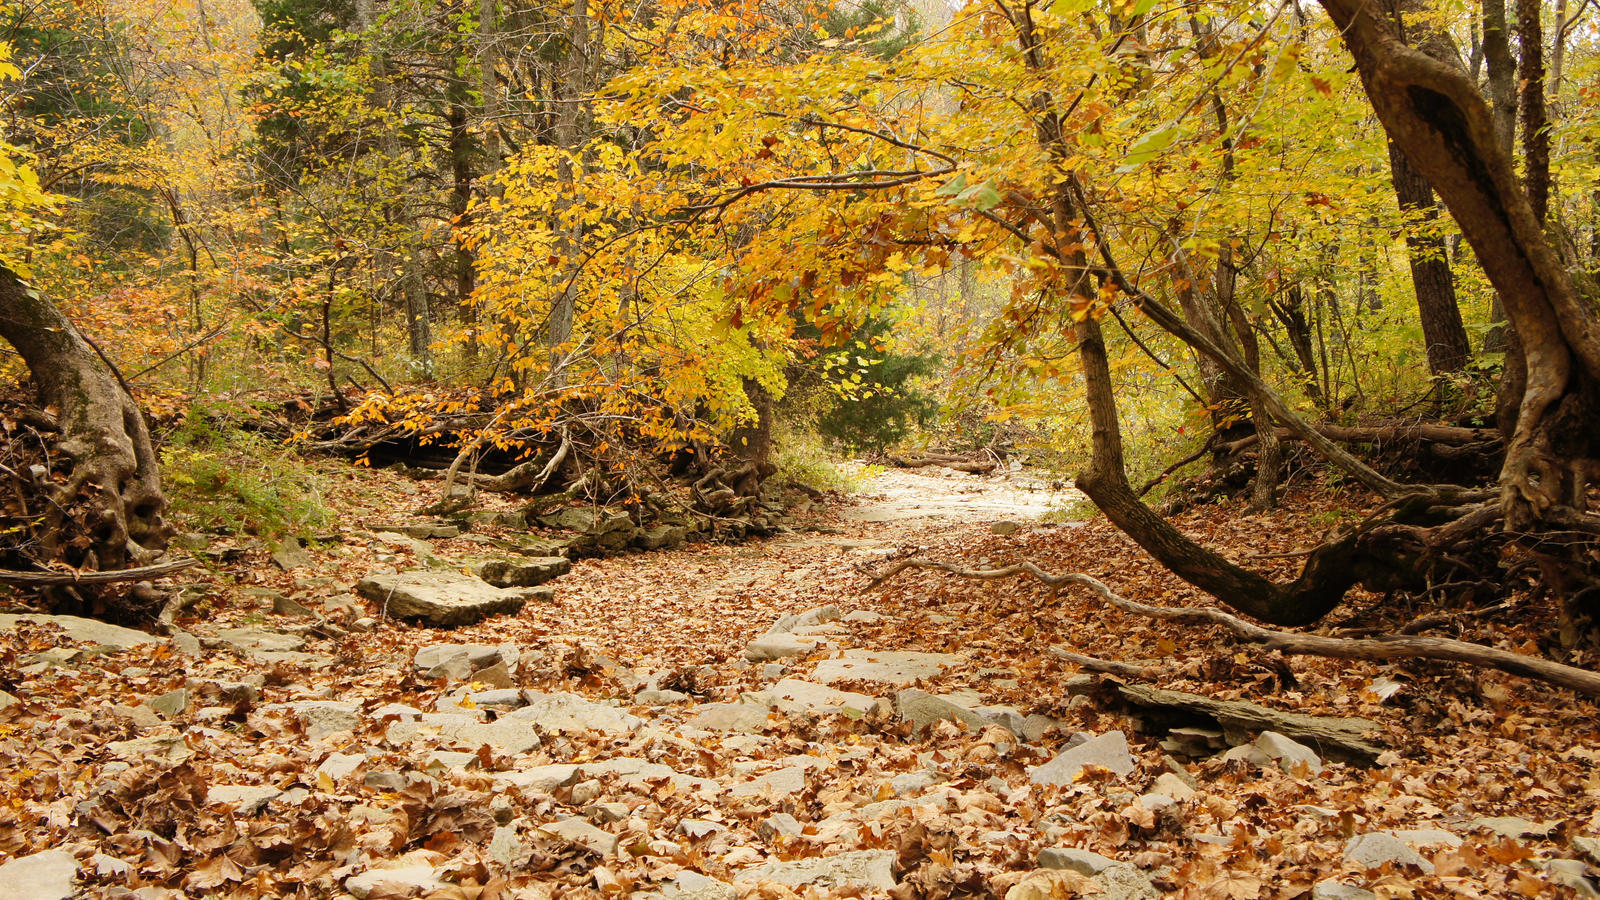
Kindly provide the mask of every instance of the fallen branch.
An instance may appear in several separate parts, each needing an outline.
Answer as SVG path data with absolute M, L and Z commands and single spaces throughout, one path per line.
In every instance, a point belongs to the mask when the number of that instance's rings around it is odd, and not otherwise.
M 1077 665 L 1083 670 L 1112 675 L 1125 678 L 1153 678 L 1159 673 L 1152 667 L 1144 667 L 1122 662 L 1083 655 L 1058 647 L 1051 647 L 1047 650 L 1051 655 Z
M 1098 579 L 1079 573 L 1051 574 L 1028 560 L 993 570 L 972 570 L 950 563 L 919 559 L 897 561 L 872 579 L 868 589 L 874 588 L 907 569 L 938 569 L 966 578 L 993 580 L 1028 574 L 1054 591 L 1075 585 L 1089 588 L 1110 605 L 1127 612 L 1190 625 L 1219 625 L 1230 631 L 1239 641 L 1288 654 L 1377 661 L 1404 659 L 1422 659 L 1453 662 L 1494 669 L 1571 689 L 1588 696 L 1600 698 L 1600 673 L 1508 651 L 1448 638 L 1383 635 L 1365 639 L 1346 639 L 1261 628 L 1220 610 L 1180 607 L 1164 607 L 1140 603 L 1120 596 Z
M 106 571 L 74 572 L 27 572 L 11 570 L 0 570 L 0 584 L 27 587 L 39 587 L 118 583 L 162 576 L 186 569 L 199 564 L 201 560 L 189 558 L 138 567 Z

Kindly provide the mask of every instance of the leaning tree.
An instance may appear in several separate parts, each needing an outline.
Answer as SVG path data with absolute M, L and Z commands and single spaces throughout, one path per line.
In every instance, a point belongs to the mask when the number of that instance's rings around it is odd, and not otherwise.
M 40 545 L 34 557 L 42 562 L 63 561 L 80 570 L 109 570 L 149 564 L 164 551 L 171 533 L 164 517 L 167 505 L 161 486 L 157 455 L 143 414 L 110 360 L 45 296 L 8 267 L 0 266 L 0 336 L 14 347 L 28 367 L 44 415 L 37 417 L 57 430 L 59 458 L 55 473 L 61 477 L 41 486 L 48 494 L 31 532 Z

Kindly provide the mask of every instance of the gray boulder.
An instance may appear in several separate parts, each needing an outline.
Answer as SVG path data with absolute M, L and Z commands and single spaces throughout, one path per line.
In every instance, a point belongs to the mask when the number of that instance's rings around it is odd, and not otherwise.
M 1357 835 L 1349 839 L 1344 848 L 1344 856 L 1349 861 L 1369 869 L 1379 868 L 1387 863 L 1415 866 L 1429 874 L 1434 868 L 1432 863 L 1424 858 L 1397 836 L 1384 832 L 1370 832 Z
M 947 720 L 962 723 L 974 730 L 982 729 L 989 723 L 982 715 L 945 697 L 934 695 L 918 689 L 906 689 L 897 693 L 895 703 L 898 716 L 911 723 L 915 732 L 921 732 L 941 721 Z
M 1101 766 L 1120 776 L 1126 776 L 1134 771 L 1135 764 L 1122 731 L 1112 731 L 1081 743 L 1063 752 L 1047 763 L 1029 770 L 1030 780 L 1037 784 L 1064 785 L 1072 784 L 1081 770 L 1088 765 Z
M 431 625 L 452 626 L 473 624 L 493 615 L 517 612 L 529 600 L 552 600 L 555 592 L 549 587 L 521 588 L 498 588 L 476 577 L 452 572 L 413 571 L 372 576 L 358 582 L 356 590 L 395 617 L 420 619 Z
M 492 560 L 480 563 L 474 569 L 475 573 L 487 583 L 501 588 L 538 586 L 571 572 L 571 561 L 561 556 L 544 556 L 515 560 Z

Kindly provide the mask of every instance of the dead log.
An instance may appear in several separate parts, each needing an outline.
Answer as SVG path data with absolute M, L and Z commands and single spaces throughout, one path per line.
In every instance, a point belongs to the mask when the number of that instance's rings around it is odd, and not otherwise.
M 1151 685 L 1084 676 L 1088 683 L 1069 687 L 1068 692 L 1101 698 L 1160 723 L 1161 729 L 1199 724 L 1216 727 L 1226 735 L 1230 744 L 1237 745 L 1264 731 L 1278 732 L 1310 746 L 1322 756 L 1362 765 L 1371 765 L 1386 748 L 1367 736 L 1379 730 L 1381 725 L 1369 719 L 1309 715 L 1277 710 L 1244 700 L 1222 700 L 1195 694 L 1158 688 Z
M 189 558 L 131 568 L 105 571 L 29 572 L 10 570 L 0 570 L 0 584 L 24 587 L 41 587 L 107 584 L 142 580 L 171 574 L 199 564 L 199 559 Z
M 1422 442 L 1450 446 L 1484 445 L 1497 446 L 1501 440 L 1496 430 L 1429 423 L 1396 423 L 1376 426 L 1343 426 L 1327 424 L 1314 426 L 1316 431 L 1329 439 L 1345 443 L 1378 444 L 1401 442 Z M 1256 445 L 1259 436 L 1253 434 L 1235 441 L 1224 443 L 1219 448 L 1219 453 L 1230 456 Z M 1298 436 L 1284 427 L 1275 430 L 1280 440 L 1295 440 Z
M 932 466 L 938 466 L 977 475 L 987 475 L 992 473 L 998 465 L 998 459 L 991 454 L 987 458 L 964 454 L 934 453 L 910 455 L 889 454 L 888 459 L 891 464 L 899 468 L 916 468 Z
M 873 578 L 868 587 L 873 589 L 906 569 L 938 569 L 966 578 L 994 580 L 1027 574 L 1046 585 L 1053 593 L 1070 586 L 1087 587 L 1108 604 L 1126 612 L 1181 624 L 1222 626 L 1243 643 L 1288 654 L 1377 661 L 1416 659 L 1461 663 L 1482 668 L 1489 668 L 1571 689 L 1587 696 L 1600 698 L 1600 673 L 1556 662 L 1448 638 L 1386 635 L 1363 639 L 1347 639 L 1262 628 L 1220 610 L 1184 607 L 1161 607 L 1142 603 L 1119 596 L 1100 580 L 1081 573 L 1052 574 L 1027 561 L 992 570 L 971 570 L 951 563 L 919 559 L 898 560 Z

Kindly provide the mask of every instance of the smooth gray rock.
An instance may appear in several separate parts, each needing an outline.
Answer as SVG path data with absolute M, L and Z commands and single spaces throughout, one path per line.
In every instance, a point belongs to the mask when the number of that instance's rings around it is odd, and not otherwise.
M 818 638 L 804 637 L 788 633 L 767 634 L 749 643 L 743 653 L 744 660 L 751 662 L 762 662 L 807 654 L 817 649 L 821 642 Z
M 1277 732 L 1265 730 L 1257 737 L 1247 758 L 1256 765 L 1265 766 L 1276 764 L 1287 774 L 1296 775 L 1304 772 L 1314 775 L 1321 771 L 1324 763 L 1313 749 Z
M 737 900 L 740 891 L 732 885 L 699 873 L 685 870 L 679 873 L 674 880 L 663 884 L 659 893 L 662 900 Z M 652 894 L 639 894 L 640 897 L 650 897 Z
M 1029 773 L 1031 781 L 1036 784 L 1067 785 L 1073 783 L 1079 773 L 1085 766 L 1094 765 L 1106 768 L 1122 777 L 1134 772 L 1135 764 L 1127 744 L 1125 735 L 1120 731 L 1112 731 L 1083 742 L 1063 752 L 1046 764 L 1032 768 Z
M 677 549 L 687 544 L 688 528 L 682 525 L 659 524 L 649 528 L 641 530 L 635 534 L 633 541 L 635 545 L 644 550 Z
M 769 711 L 766 707 L 748 703 L 710 703 L 694 707 L 695 714 L 687 723 L 689 727 L 709 731 L 755 734 L 763 733 L 770 728 Z
M 993 523 L 990 527 L 991 533 L 1004 536 L 1013 534 L 1021 530 L 1022 526 L 1019 522 L 1006 520 Z
M 793 678 L 785 678 L 767 690 L 777 709 L 787 713 L 802 713 L 809 712 L 842 714 L 849 718 L 859 718 L 871 710 L 877 703 L 877 698 L 864 694 L 840 690 L 824 685 Z
M 395 574 L 374 575 L 360 581 L 355 587 L 358 592 L 394 617 L 419 619 L 431 625 L 452 626 L 472 624 L 494 615 L 518 612 L 528 600 L 552 600 L 555 592 L 549 587 L 521 588 L 498 588 L 476 577 L 453 572 L 434 572 L 414 570 Z
M 1095 852 L 1076 848 L 1048 848 L 1040 851 L 1037 862 L 1041 868 L 1075 871 L 1088 876 L 1098 875 L 1106 869 L 1116 864 L 1116 861 Z
M 803 825 L 793 816 L 787 813 L 777 813 L 762 821 L 758 829 L 758 833 L 764 840 L 771 841 L 777 836 L 792 837 L 800 836 L 803 832 Z
M 273 562 L 281 569 L 285 571 L 312 565 L 315 561 L 297 539 L 291 538 L 281 543 L 273 544 L 270 548 L 270 554 Z
M 527 705 L 507 715 L 502 721 L 532 722 L 544 730 L 566 733 L 579 733 L 587 731 L 596 731 L 608 734 L 625 734 L 634 731 L 645 721 L 617 707 L 590 701 L 580 695 L 564 692 L 539 695 L 529 693 Z
M 0 900 L 66 900 L 74 896 L 74 882 L 80 869 L 79 863 L 72 854 L 62 850 L 49 850 L 13 859 L 0 866 Z
M 568 764 L 550 764 L 529 769 L 495 773 L 494 780 L 499 783 L 515 786 L 523 790 L 549 794 L 560 788 L 575 783 L 579 776 L 580 769 L 578 765 Z
M 750 880 L 762 878 L 794 887 L 813 886 L 824 889 L 863 888 L 876 891 L 886 891 L 896 886 L 895 869 L 897 854 L 890 849 L 847 852 L 792 861 L 772 860 L 742 874 Z
M 1370 832 L 1351 837 L 1342 851 L 1347 860 L 1370 869 L 1378 868 L 1387 863 L 1416 866 L 1426 873 L 1431 873 L 1434 868 L 1432 863 L 1423 857 L 1398 837 L 1387 832 Z
M 908 685 L 920 679 L 937 677 L 944 669 L 960 662 L 961 657 L 951 654 L 852 649 L 844 651 L 841 657 L 821 660 L 812 675 L 814 679 L 825 684 L 845 680 L 859 680 L 891 684 Z
M 782 798 L 797 794 L 804 790 L 806 785 L 806 766 L 795 765 L 783 768 L 742 783 L 733 785 L 730 790 L 731 794 L 736 797 L 768 795 L 774 798 Z
M 921 732 L 941 721 L 949 720 L 962 723 L 974 730 L 980 730 L 989 723 L 982 715 L 945 697 L 938 696 L 918 689 L 908 689 L 897 692 L 895 703 L 899 717 L 911 723 L 915 732 Z
M 546 556 L 542 557 L 527 557 L 515 560 L 492 560 L 478 564 L 474 569 L 476 574 L 491 585 L 502 588 L 539 586 L 569 573 L 571 569 L 571 561 L 562 556 Z
M 365 759 L 364 755 L 356 754 L 331 753 L 326 757 L 316 770 L 318 776 L 326 775 L 330 781 L 336 784 L 354 772 Z
M 264 652 L 291 652 L 303 650 L 307 641 L 302 636 L 264 629 L 243 627 L 223 629 L 217 633 L 216 639 L 247 653 Z
M 629 757 L 617 757 L 580 764 L 580 778 L 602 779 L 607 784 L 620 784 L 635 789 L 651 790 L 655 784 L 663 780 L 670 780 L 677 790 L 696 792 L 704 801 L 714 798 L 723 791 L 723 786 L 714 780 L 696 777 L 680 773 L 666 765 Z
M 1550 833 L 1556 823 L 1536 823 L 1520 817 L 1509 816 L 1475 818 L 1468 823 L 1469 827 L 1486 829 L 1502 837 L 1514 839 L 1528 837 L 1542 837 Z
M 179 688 L 153 698 L 146 703 L 148 707 L 161 715 L 169 718 L 181 715 L 186 711 L 189 703 L 189 691 Z
M 615 851 L 618 841 L 618 836 L 602 830 L 580 818 L 570 818 L 539 826 L 537 831 L 549 837 L 555 838 L 585 847 L 603 855 L 609 855 Z
M 145 644 L 157 643 L 160 638 L 135 630 L 75 616 L 27 614 L 0 614 L 0 630 L 15 630 L 19 621 L 26 621 L 42 624 L 50 624 L 62 629 L 71 640 L 81 643 L 93 644 L 110 651 L 121 651 Z

